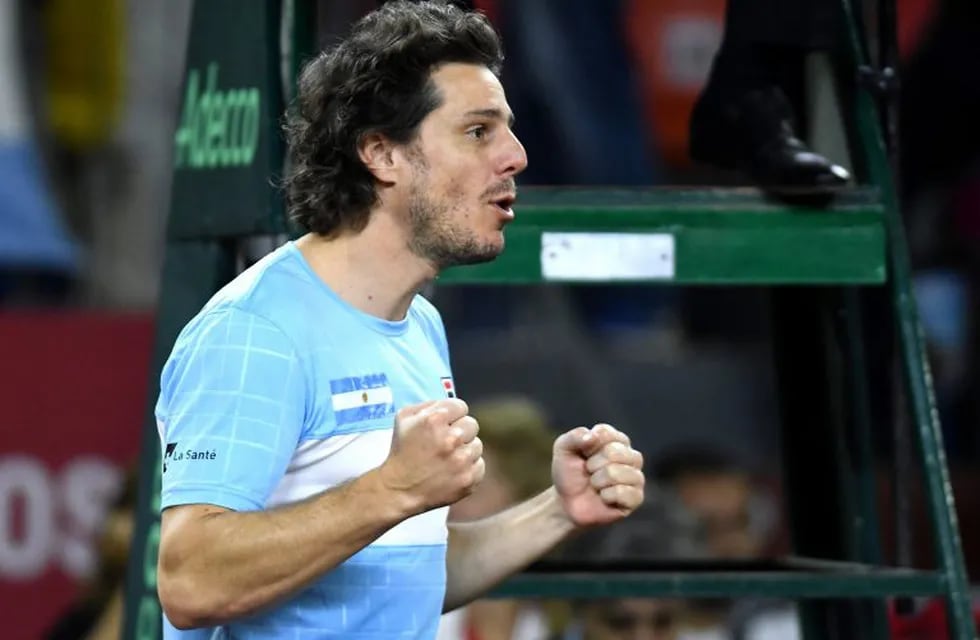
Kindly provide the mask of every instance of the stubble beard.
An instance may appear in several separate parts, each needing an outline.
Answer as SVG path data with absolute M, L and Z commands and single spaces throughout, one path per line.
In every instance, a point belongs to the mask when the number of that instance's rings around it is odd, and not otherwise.
M 461 193 L 447 202 L 428 197 L 426 182 L 423 178 L 427 175 L 427 166 L 420 163 L 409 201 L 408 213 L 411 230 L 409 249 L 416 255 L 432 263 L 437 271 L 456 266 L 484 263 L 495 259 L 503 248 L 493 243 L 481 243 L 472 233 L 460 228 L 454 228 L 452 223 L 454 206 L 462 208 Z

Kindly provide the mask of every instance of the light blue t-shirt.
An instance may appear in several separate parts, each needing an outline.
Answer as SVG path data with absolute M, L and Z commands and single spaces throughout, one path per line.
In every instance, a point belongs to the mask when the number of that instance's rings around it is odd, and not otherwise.
M 401 407 L 454 394 L 444 327 L 435 307 L 418 295 L 403 321 L 389 322 L 364 313 L 345 303 L 317 277 L 293 243 L 287 243 L 258 262 L 218 292 L 182 331 L 163 369 L 156 413 L 163 454 L 162 507 L 205 502 L 240 511 L 259 510 L 298 501 L 356 477 L 384 462 L 389 451 L 395 414 Z M 284 638 L 434 639 L 445 594 L 446 507 L 406 520 L 280 606 L 210 631 L 179 632 L 164 620 L 165 638 Z

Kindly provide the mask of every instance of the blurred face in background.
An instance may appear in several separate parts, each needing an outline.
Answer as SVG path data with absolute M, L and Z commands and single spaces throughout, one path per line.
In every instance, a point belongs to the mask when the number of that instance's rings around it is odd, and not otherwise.
M 502 472 L 499 462 L 498 454 L 488 447 L 484 451 L 483 456 L 485 464 L 485 476 L 473 493 L 453 505 L 450 510 L 450 518 L 455 521 L 468 521 L 475 520 L 489 516 L 504 510 L 518 501 L 515 488 L 507 479 Z
M 101 561 L 103 564 L 118 568 L 120 574 L 124 571 L 127 563 L 134 526 L 134 515 L 132 510 L 127 508 L 117 508 L 107 514 L 98 543 Z
M 675 640 L 677 634 L 678 614 L 681 606 L 675 601 L 643 598 L 627 598 L 614 600 L 599 600 L 591 602 L 587 605 L 584 614 L 584 640 Z
M 681 476 L 675 483 L 675 490 L 683 504 L 698 517 L 704 529 L 707 546 L 714 557 L 729 559 L 757 558 L 761 551 L 762 542 L 754 532 L 751 523 L 750 507 L 753 489 L 748 478 L 742 475 L 731 473 L 719 473 Z

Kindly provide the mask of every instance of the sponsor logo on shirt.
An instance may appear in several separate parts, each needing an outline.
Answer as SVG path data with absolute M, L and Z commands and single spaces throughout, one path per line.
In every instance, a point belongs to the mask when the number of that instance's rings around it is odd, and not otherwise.
M 162 471 L 166 473 L 169 463 L 180 461 L 217 460 L 217 453 L 215 449 L 190 449 L 178 450 L 178 442 L 166 443 L 164 455 Z
M 165 448 L 165 452 L 163 462 L 162 471 L 165 473 L 168 467 L 168 463 L 171 459 L 178 444 L 176 441 L 172 443 L 167 443 Z

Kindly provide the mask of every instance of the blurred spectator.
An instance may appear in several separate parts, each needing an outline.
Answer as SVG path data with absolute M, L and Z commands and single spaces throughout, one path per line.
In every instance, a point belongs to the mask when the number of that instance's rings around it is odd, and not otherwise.
M 586 532 L 570 543 L 564 557 L 571 561 L 584 559 L 589 562 L 652 561 L 670 561 L 680 559 L 699 559 L 709 557 L 709 552 L 705 546 L 700 523 L 694 515 L 677 497 L 672 491 L 666 491 L 658 484 L 648 484 L 645 503 L 632 514 L 629 520 L 608 527 L 600 531 Z
M 698 523 L 671 492 L 662 491 L 657 485 L 648 485 L 646 502 L 626 520 L 601 530 L 586 532 L 568 544 L 563 556 L 571 563 L 583 563 L 592 569 L 596 565 L 671 561 L 683 558 L 700 558 L 706 555 L 697 529 Z M 632 597 L 573 601 L 571 605 L 572 616 L 563 633 L 552 640 L 678 640 L 683 619 L 686 615 L 687 603 L 681 599 Z
M 470 415 L 476 418 L 480 426 L 479 436 L 484 445 L 485 477 L 473 494 L 451 506 L 450 521 L 469 521 L 490 516 L 538 494 L 552 484 L 550 464 L 554 434 L 542 409 L 530 399 L 509 395 L 471 405 Z M 548 616 L 538 604 L 505 599 L 483 599 L 444 615 L 440 624 L 437 640 L 538 640 L 549 636 Z
M 100 223 L 107 213 L 98 209 L 106 204 L 103 194 L 95 194 L 93 190 L 107 188 L 109 181 L 106 171 L 121 168 L 106 165 L 114 150 L 113 141 L 122 107 L 124 60 L 123 24 L 123 0 L 91 0 L 83 4 L 69 0 L 47 0 L 37 6 L 41 40 L 39 89 L 41 94 L 39 112 L 44 114 L 42 127 L 60 201 L 76 232 L 87 246 L 92 245 Z M 114 171 L 116 189 L 123 172 Z
M 37 75 L 38 113 L 43 115 L 40 128 L 55 194 L 77 239 L 88 250 L 84 276 L 78 291 L 80 302 L 93 302 L 93 292 L 119 280 L 118 255 L 127 249 L 113 242 L 129 220 L 145 225 L 152 212 L 124 205 L 123 201 L 138 167 L 145 166 L 150 149 L 126 149 L 119 136 L 127 96 L 126 65 L 136 51 L 127 48 L 125 22 L 127 0 L 96 0 L 80 3 L 69 0 L 47 0 L 35 5 L 39 54 L 33 66 Z M 126 243 L 132 247 L 140 239 L 129 234 Z M 145 160 L 131 165 L 131 158 L 137 155 Z M 146 255 L 148 247 L 140 247 L 136 252 Z M 106 270 L 107 263 L 116 266 L 116 272 Z M 153 73 L 151 67 L 139 73 Z M 156 121 L 154 129 L 166 123 Z M 161 178 L 169 180 L 169 174 L 161 174 Z
M 28 44 L 23 26 L 29 19 L 24 13 L 28 3 L 4 2 L 0 4 L 0 83 L 5 88 L 0 94 L 0 304 L 28 302 L 59 302 L 64 299 L 75 273 L 78 259 L 76 249 L 62 226 L 50 189 L 34 132 L 36 128 L 35 110 L 30 99 L 24 63 Z
M 902 90 L 900 102 L 902 155 L 901 183 L 905 197 L 914 199 L 936 189 L 947 190 L 954 189 L 971 178 L 980 162 L 980 124 L 975 117 L 980 105 L 980 88 L 964 64 L 980 56 L 980 5 L 970 0 L 942 0 L 938 5 L 934 18 L 902 70 Z
M 966 62 L 980 59 L 980 4 L 970 0 L 946 0 L 939 4 L 935 17 L 903 69 L 900 105 L 901 170 L 900 181 L 914 265 L 919 272 L 918 287 L 921 308 L 926 300 L 946 303 L 925 310 L 926 332 L 941 372 L 939 392 L 951 457 L 976 461 L 980 456 L 980 306 L 980 120 L 975 116 L 980 110 L 980 88 Z
M 0 72 L 7 86 L 28 85 L 23 97 L 15 91 L 0 98 L 0 133 L 4 132 L 9 114 L 7 102 L 16 95 L 31 135 L 29 149 L 7 170 L 3 138 L 0 134 L 0 203 L 0 271 L 10 271 L 3 266 L 9 236 L 14 258 L 28 254 L 32 262 L 8 275 L 0 272 L 0 299 L 68 301 L 88 305 L 147 309 L 156 304 L 172 169 L 173 134 L 182 99 L 180 92 L 191 0 L 173 0 L 164 4 L 150 0 L 97 0 L 81 3 L 72 0 L 14 1 L 2 4 L 13 20 L 3 19 L 1 30 L 13 25 L 26 53 L 14 61 L 25 82 L 7 82 L 6 71 Z M 0 37 L 0 70 L 9 61 Z M 44 261 L 43 270 L 33 266 Z
M 661 489 L 671 495 L 696 521 L 699 538 L 707 557 L 728 561 L 761 559 L 774 536 L 777 515 L 773 502 L 757 484 L 748 470 L 735 459 L 709 446 L 689 444 L 679 446 L 661 455 L 653 465 L 652 476 Z M 798 637 L 800 633 L 795 610 L 790 603 L 750 600 L 692 599 L 686 608 L 679 639 L 684 640 L 759 640 L 773 638 L 788 640 Z
M 122 105 L 124 59 L 123 25 L 124 0 L 90 0 L 83 4 L 68 0 L 46 0 L 42 4 L 42 20 L 44 36 L 44 73 L 48 129 L 59 144 L 69 151 L 82 153 L 106 145 L 117 126 Z
M 698 523 L 706 551 L 710 557 L 734 560 L 760 558 L 770 540 L 775 523 L 775 508 L 754 483 L 748 471 L 733 458 L 723 452 L 710 447 L 694 444 L 677 445 L 660 456 L 652 467 L 652 477 L 662 489 L 673 494 L 680 504 L 691 513 Z
M 593 600 L 579 603 L 575 608 L 579 619 L 555 640 L 676 640 L 678 636 L 678 618 L 681 604 L 673 600 L 664 600 L 645 598 L 623 598 L 607 600 Z
M 85 585 L 77 601 L 58 619 L 44 636 L 45 640 L 115 640 L 121 637 L 124 601 L 124 581 L 134 525 L 137 480 L 136 469 L 132 468 L 127 474 L 118 495 L 107 516 L 97 543 L 99 558 L 96 573 L 90 582 Z

